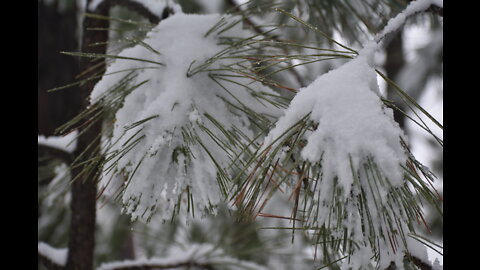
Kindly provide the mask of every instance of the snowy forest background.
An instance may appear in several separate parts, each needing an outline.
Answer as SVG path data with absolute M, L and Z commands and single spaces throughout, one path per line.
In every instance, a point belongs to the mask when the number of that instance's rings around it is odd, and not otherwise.
M 443 176 L 443 1 L 417 0 L 318 1 L 220 0 L 38 0 L 38 269 L 443 269 Z M 369 171 L 374 182 L 383 182 L 377 187 L 379 195 L 368 195 Z M 178 184 L 164 188 L 148 184 L 148 179 Z M 399 180 L 395 164 L 404 162 Z M 318 132 L 324 126 L 331 132 Z M 358 88 L 360 92 L 350 92 L 349 88 Z

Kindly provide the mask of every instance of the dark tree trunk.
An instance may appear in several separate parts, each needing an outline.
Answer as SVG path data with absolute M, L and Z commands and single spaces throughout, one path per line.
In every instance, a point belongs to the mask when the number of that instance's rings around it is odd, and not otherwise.
M 96 204 L 97 186 L 97 174 L 99 167 L 96 161 L 88 161 L 98 153 L 99 143 L 99 135 L 101 131 L 101 119 L 94 123 L 84 131 L 85 127 L 79 128 L 80 135 L 77 144 L 77 150 L 75 151 L 76 163 L 83 165 L 75 167 L 72 171 L 72 176 L 74 180 L 71 187 L 71 219 L 69 235 L 69 242 L 66 269 L 71 270 L 89 270 L 93 269 L 94 263 L 93 257 L 94 253 L 95 239 Z M 89 17 L 85 17 L 83 24 L 82 52 L 106 54 L 106 45 L 102 46 L 88 46 L 97 42 L 104 42 L 108 40 L 108 31 L 88 31 L 87 28 L 109 28 L 109 21 L 96 19 Z M 98 80 L 92 80 L 80 87 L 83 109 L 87 108 L 89 102 L 88 97 L 94 86 Z M 93 13 L 108 16 L 109 10 L 109 6 L 108 1 L 104 1 Z M 86 70 L 99 62 L 93 62 L 89 59 L 81 59 L 80 66 L 82 70 Z M 86 4 L 88 8 L 88 4 L 92 1 L 88 0 Z M 104 71 L 104 64 L 100 69 Z
M 65 85 L 74 81 L 74 77 L 79 71 L 77 59 L 69 56 L 60 54 L 59 51 L 74 51 L 78 50 L 78 40 L 76 36 L 77 29 L 76 8 L 75 4 L 70 5 L 60 11 L 57 2 L 50 4 L 46 4 L 42 1 L 38 1 L 38 48 L 37 59 L 38 66 L 37 70 L 38 100 L 38 133 L 47 136 L 53 135 L 56 128 L 65 123 L 79 113 L 81 103 L 78 88 L 74 87 L 56 92 L 47 93 L 46 90 Z
M 395 81 L 405 64 L 405 60 L 403 50 L 403 38 L 402 33 L 400 30 L 392 39 L 386 48 L 386 53 L 385 68 L 387 77 Z M 387 85 L 387 95 L 388 99 L 394 101 L 396 106 L 404 111 L 405 111 L 405 107 L 395 90 L 392 86 Z M 394 110 L 394 119 L 403 129 L 405 125 L 405 117 L 402 113 L 397 110 Z

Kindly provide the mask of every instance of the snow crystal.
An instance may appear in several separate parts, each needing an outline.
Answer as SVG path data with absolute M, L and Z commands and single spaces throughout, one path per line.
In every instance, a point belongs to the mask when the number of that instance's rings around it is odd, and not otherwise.
M 61 249 L 54 248 L 49 245 L 46 243 L 42 242 L 38 242 L 38 253 L 42 255 L 52 261 L 52 262 L 61 266 L 65 266 L 66 262 L 68 249 L 65 248 Z
M 121 151 L 123 145 L 141 138 L 133 149 L 129 151 L 115 164 L 115 159 L 108 163 L 105 168 L 113 164 L 117 172 L 126 175 L 136 174 L 127 181 L 123 196 L 126 212 L 132 214 L 132 218 L 142 217 L 146 218 L 157 209 L 166 220 L 170 217 L 180 194 L 186 194 L 187 188 L 191 188 L 196 209 L 203 211 L 206 207 L 215 206 L 223 197 L 217 179 L 217 166 L 226 166 L 230 158 L 203 129 L 211 130 L 220 140 L 225 140 L 225 136 L 219 131 L 218 123 L 226 130 L 239 129 L 248 136 L 252 136 L 250 121 L 246 115 L 232 110 L 224 100 L 241 108 L 243 104 L 248 104 L 249 108 L 258 112 L 271 112 L 265 105 L 255 98 L 251 91 L 273 93 L 273 91 L 257 82 L 252 82 L 243 77 L 236 80 L 239 84 L 231 83 L 222 83 L 227 91 L 212 80 L 205 71 L 187 77 L 188 70 L 205 62 L 227 46 L 218 44 L 221 37 L 235 37 L 244 38 L 253 35 L 238 24 L 223 33 L 206 33 L 222 19 L 220 15 L 190 15 L 178 13 L 160 22 L 147 36 L 143 42 L 155 50 L 140 45 L 125 50 L 118 55 L 125 57 L 144 59 L 164 64 L 157 65 L 141 61 L 118 59 L 107 69 L 106 73 L 136 68 L 151 67 L 137 72 L 135 78 L 130 81 L 131 86 L 146 82 L 126 96 L 123 105 L 116 114 L 115 124 L 111 141 L 117 142 L 109 152 Z M 109 92 L 126 74 L 118 73 L 104 77 L 95 87 L 90 97 L 93 102 L 101 102 Z M 210 68 L 214 69 L 231 64 L 233 59 L 220 59 L 211 63 Z M 112 181 L 124 181 L 122 176 L 112 180 L 112 175 L 107 174 L 103 177 L 102 186 L 108 185 Z M 184 138 L 187 133 L 197 137 L 203 144 L 189 142 Z M 228 24 L 241 19 L 237 17 L 225 16 L 223 20 Z M 130 128 L 133 123 L 147 119 L 142 125 Z M 241 84 L 248 85 L 249 92 Z M 211 161 L 213 156 L 216 162 Z

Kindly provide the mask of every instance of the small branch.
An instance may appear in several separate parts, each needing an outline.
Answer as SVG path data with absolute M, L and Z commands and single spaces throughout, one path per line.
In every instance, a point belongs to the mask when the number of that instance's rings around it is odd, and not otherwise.
M 424 11 L 430 12 L 432 13 L 440 16 L 443 17 L 443 7 L 440 7 L 434 4 L 431 4 L 429 8 Z M 414 0 L 408 0 L 409 3 L 413 1 L 416 1 Z
M 64 162 L 68 165 L 70 165 L 73 160 L 73 155 L 70 153 L 64 150 L 63 149 L 48 145 L 39 143 L 38 146 L 38 152 L 41 153 L 45 153 Z
M 407 19 L 412 16 L 419 13 L 428 11 L 437 12 L 443 16 L 443 9 L 426 1 L 414 0 L 409 0 L 409 3 L 405 9 L 394 17 L 388 21 L 387 25 L 383 29 L 382 31 L 375 36 L 374 40 L 378 43 L 383 40 L 386 36 L 393 36 L 404 24 Z
M 171 264 L 166 264 L 150 263 L 152 264 L 143 263 L 136 265 L 128 264 L 109 267 L 109 266 L 100 267 L 99 270 L 136 270 L 163 269 L 167 269 L 184 268 L 189 269 L 191 268 L 196 269 L 198 268 L 208 270 L 216 270 L 213 266 L 207 263 L 201 263 L 189 261 L 187 262 L 183 262 Z
M 153 24 L 157 24 L 162 20 L 168 17 L 174 13 L 173 9 L 171 7 L 167 6 L 163 10 L 162 14 L 156 14 L 154 13 L 144 5 L 139 2 L 130 0 L 110 0 L 111 6 L 116 5 L 124 7 L 130 10 L 135 12 L 149 20 L 149 22 Z
M 432 266 L 429 264 L 428 264 L 421 260 L 417 257 L 410 255 L 412 254 L 408 254 L 406 255 L 412 263 L 420 269 L 423 270 L 433 270 Z
M 434 14 L 441 16 L 443 19 L 443 7 L 439 7 L 435 5 L 432 5 L 426 10 L 433 13 Z
M 419 258 L 408 253 L 404 256 L 413 263 L 418 269 L 423 270 L 433 270 L 433 268 L 430 264 L 423 261 Z M 384 270 L 396 270 L 397 268 L 394 262 L 390 262 L 392 263 Z
M 38 252 L 38 261 L 44 265 L 48 270 L 65 270 L 65 266 L 57 263 L 52 260 L 48 257 L 40 252 Z

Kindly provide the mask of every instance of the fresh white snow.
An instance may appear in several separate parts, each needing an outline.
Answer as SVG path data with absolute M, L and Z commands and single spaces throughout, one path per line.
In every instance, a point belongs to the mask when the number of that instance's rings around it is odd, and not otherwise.
M 109 151 L 121 151 L 124 146 L 135 139 L 144 136 L 132 150 L 126 153 L 118 163 L 108 162 L 105 167 L 113 165 L 115 170 L 105 173 L 101 183 L 102 187 L 126 185 L 122 195 L 126 211 L 134 218 L 148 219 L 156 211 L 166 220 L 171 217 L 179 196 L 189 189 L 195 200 L 195 210 L 204 211 L 223 201 L 218 181 L 218 168 L 229 165 L 231 152 L 223 150 L 204 130 L 217 130 L 219 138 L 226 139 L 207 115 L 211 116 L 227 130 L 238 128 L 251 138 L 254 134 L 249 118 L 240 113 L 233 114 L 223 100 L 238 104 L 247 104 L 260 113 L 271 111 L 237 84 L 228 84 L 228 92 L 209 78 L 207 73 L 187 74 L 190 69 L 205 62 L 226 47 L 218 44 L 219 37 L 247 37 L 252 34 L 242 29 L 240 24 L 221 34 L 214 32 L 207 36 L 205 32 L 222 19 L 220 15 L 190 15 L 179 13 L 163 21 L 151 31 L 144 41 L 156 51 L 149 50 L 144 46 L 137 46 L 123 51 L 119 56 L 146 59 L 163 64 L 157 65 L 140 61 L 117 59 L 107 70 L 106 74 L 127 69 L 155 66 L 155 69 L 143 69 L 131 82 L 132 86 L 145 82 L 126 97 L 122 107 L 117 111 L 111 142 L 117 142 Z M 318 126 L 304 135 L 307 143 L 300 153 L 301 158 L 312 163 L 322 162 L 322 187 L 313 191 L 320 193 L 319 219 L 315 224 L 321 226 L 327 222 L 335 179 L 338 179 L 348 216 L 339 231 L 332 232 L 336 238 L 346 229 L 348 237 L 359 244 L 349 260 L 343 262 L 343 266 L 361 269 L 372 262 L 372 246 L 365 239 L 370 232 L 363 232 L 363 222 L 357 209 L 358 202 L 353 195 L 359 195 L 361 187 L 368 191 L 365 172 L 354 177 L 352 170 L 360 170 L 370 159 L 377 165 L 381 178 L 387 181 L 389 185 L 381 185 L 376 198 L 386 206 L 388 191 L 404 184 L 403 166 L 408 159 L 399 139 L 405 135 L 394 121 L 391 109 L 385 107 L 381 100 L 373 58 L 379 44 L 372 42 L 365 45 L 356 58 L 318 78 L 297 93 L 290 105 L 264 140 L 264 150 L 307 114 Z M 428 258 L 424 247 L 399 242 L 395 253 L 386 239 L 377 246 L 380 257 L 378 264 L 384 269 L 392 260 L 401 266 L 404 251 L 408 248 L 423 258 Z M 419 0 L 411 3 L 406 10 L 390 21 L 382 32 L 374 38 L 378 40 L 401 27 L 407 17 L 439 1 Z M 373 231 L 389 232 L 382 210 L 378 210 L 374 195 L 366 193 L 366 207 L 370 209 Z M 103 78 L 96 86 L 91 96 L 92 102 L 100 102 L 123 76 L 120 72 Z M 407 231 L 405 213 L 401 205 L 395 205 L 396 228 Z M 266 87 L 241 78 L 237 80 L 247 84 L 256 93 L 272 91 Z M 210 63 L 209 69 L 215 70 L 232 63 L 231 59 L 217 59 Z M 194 133 L 202 144 L 189 144 L 185 141 L 184 130 Z M 159 259 L 144 259 L 142 263 L 166 263 L 179 262 L 179 258 Z M 127 128 L 144 119 L 150 119 L 134 128 Z M 237 19 L 229 16 L 223 16 L 227 23 Z M 102 269 L 111 269 L 113 264 L 105 264 Z
M 384 37 L 388 34 L 397 30 L 402 26 L 403 26 L 407 18 L 412 15 L 416 13 L 427 9 L 430 5 L 435 4 L 443 7 L 443 0 L 438 1 L 430 0 L 417 0 L 411 2 L 404 10 L 393 18 L 389 20 L 387 24 L 380 33 L 376 35 L 375 40 L 378 41 Z
M 348 237 L 359 244 L 369 234 L 361 229 L 362 220 L 357 209 L 358 202 L 356 197 L 362 188 L 372 219 L 370 224 L 376 232 L 389 232 L 387 223 L 378 205 L 387 205 L 387 194 L 392 188 L 399 187 L 404 184 L 403 167 L 408 159 L 400 141 L 401 137 L 406 141 L 403 132 L 393 118 L 392 110 L 385 107 L 380 98 L 373 57 L 382 38 L 402 26 L 408 16 L 428 8 L 433 2 L 428 0 L 413 1 L 405 10 L 390 20 L 385 28 L 370 42 L 366 44 L 357 57 L 336 69 L 320 76 L 308 86 L 299 90 L 288 108 L 265 139 L 262 150 L 266 150 L 278 146 L 280 137 L 293 127 L 296 123 L 309 114 L 309 120 L 319 124 L 313 131 L 306 132 L 303 139 L 307 141 L 300 154 L 302 158 L 312 163 L 320 162 L 322 166 L 321 188 L 312 191 L 318 193 L 320 208 L 317 214 L 319 221 L 311 221 L 317 226 L 321 226 L 327 222 L 335 179 L 339 181 L 348 215 L 343 226 L 348 232 Z M 386 268 L 392 261 L 402 266 L 403 252 L 410 249 L 422 259 L 428 261 L 427 251 L 423 245 L 399 243 L 395 248 L 386 240 L 378 242 L 377 251 L 379 256 L 378 263 L 380 268 Z M 361 269 L 371 263 L 372 248 L 368 242 L 363 245 L 359 245 L 347 261 L 342 262 L 344 268 Z M 360 171 L 371 158 L 379 170 L 380 178 L 388 179 L 389 185 L 380 185 L 379 196 L 369 192 L 365 173 Z M 397 230 L 407 231 L 407 219 L 401 205 L 395 203 L 395 216 L 399 217 Z
M 252 35 L 239 24 L 220 34 L 214 31 L 206 37 L 206 33 L 221 20 L 227 23 L 231 23 L 240 18 L 214 14 L 210 15 L 190 15 L 178 13 L 163 21 L 150 32 L 144 42 L 156 51 L 152 51 L 140 45 L 125 50 L 118 55 L 125 57 L 132 57 L 162 63 L 158 65 L 141 61 L 118 59 L 107 69 L 106 73 L 135 68 L 154 67 L 153 69 L 144 69 L 136 73 L 136 77 L 129 83 L 133 86 L 148 81 L 127 95 L 122 106 L 116 114 L 112 142 L 119 141 L 109 151 L 120 151 L 133 135 L 144 136 L 133 149 L 115 164 L 116 170 L 109 174 L 104 175 L 101 186 L 122 184 L 128 176 L 135 172 L 135 176 L 129 179 L 123 194 L 124 210 L 135 218 L 139 217 L 146 219 L 157 210 L 166 219 L 170 218 L 180 194 L 186 194 L 187 186 L 192 193 L 195 204 L 195 211 L 202 211 L 222 201 L 222 194 L 217 179 L 217 166 L 226 167 L 231 158 L 204 130 L 214 130 L 216 135 L 222 140 L 226 139 L 211 119 L 222 125 L 225 130 L 237 128 L 250 137 L 253 135 L 248 117 L 240 111 L 234 111 L 226 104 L 225 100 L 240 107 L 246 104 L 258 113 L 275 111 L 263 104 L 250 93 L 274 93 L 269 88 L 245 78 L 241 78 L 235 81 L 249 86 L 249 91 L 239 84 L 223 82 L 225 89 L 213 81 L 205 71 L 187 77 L 187 71 L 201 64 L 228 46 L 218 45 L 220 37 L 248 37 Z M 118 73 L 113 75 L 105 76 L 95 87 L 91 95 L 92 102 L 102 101 L 109 91 L 126 73 Z M 233 59 L 219 59 L 209 64 L 209 68 L 216 69 L 233 63 Z M 197 143 L 189 144 L 185 138 L 185 132 L 189 132 L 199 138 L 203 145 Z M 148 118 L 152 118 L 143 124 L 127 130 L 129 125 Z
M 318 123 L 317 129 L 306 135 L 308 143 L 301 152 L 302 158 L 313 163 L 318 162 L 322 158 L 324 179 L 332 179 L 337 175 L 346 194 L 349 193 L 353 180 L 350 163 L 348 162 L 351 157 L 354 168 L 360 168 L 362 164 L 368 157 L 372 157 L 392 183 L 397 185 L 402 183 L 403 176 L 401 166 L 406 160 L 406 156 L 400 142 L 400 138 L 404 134 L 393 119 L 393 112 L 389 109 L 384 107 L 379 97 L 379 92 L 375 70 L 370 64 L 375 45 L 369 45 L 357 58 L 319 77 L 307 87 L 300 89 L 283 116 L 265 139 L 264 147 L 268 146 L 277 138 L 306 115 L 311 112 L 310 119 Z

